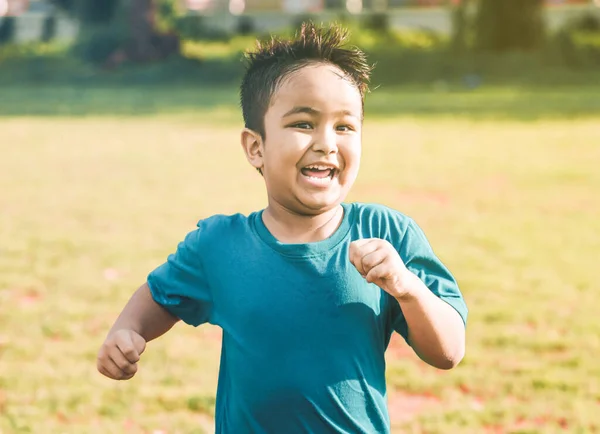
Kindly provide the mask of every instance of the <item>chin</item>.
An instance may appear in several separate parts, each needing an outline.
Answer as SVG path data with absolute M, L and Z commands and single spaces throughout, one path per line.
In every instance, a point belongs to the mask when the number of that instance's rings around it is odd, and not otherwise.
M 344 201 L 345 195 L 344 196 L 337 194 L 336 195 L 326 196 L 318 195 L 321 197 L 298 197 L 298 201 L 311 213 L 318 214 L 329 211 L 337 206 Z

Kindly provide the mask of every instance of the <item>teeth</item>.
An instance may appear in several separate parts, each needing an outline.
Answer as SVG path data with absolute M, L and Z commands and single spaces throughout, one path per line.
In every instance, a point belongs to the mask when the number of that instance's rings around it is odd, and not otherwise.
M 323 178 L 317 177 L 309 176 L 306 178 L 308 178 L 314 181 L 322 183 L 326 183 L 332 180 L 330 179 L 332 178 L 328 177 Z
M 329 170 L 333 169 L 332 167 L 328 166 L 316 166 L 312 165 L 314 166 L 307 166 L 308 169 L 325 170 Z

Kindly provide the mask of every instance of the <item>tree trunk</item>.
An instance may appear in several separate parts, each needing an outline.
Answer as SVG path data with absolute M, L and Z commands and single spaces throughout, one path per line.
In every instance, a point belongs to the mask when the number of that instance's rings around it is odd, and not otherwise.
M 462 53 L 467 49 L 467 35 L 469 23 L 467 16 L 467 0 L 465 0 L 453 6 L 452 7 L 452 46 L 455 52 Z
M 153 15 L 152 0 L 130 0 L 129 23 L 129 41 L 127 49 L 128 57 L 134 61 L 142 61 L 154 59 L 156 57 L 156 51 L 152 43 L 152 37 L 154 33 L 153 28 Z
M 162 59 L 179 52 L 179 40 L 177 36 L 159 34 L 155 28 L 155 8 L 152 0 L 129 0 L 129 40 L 126 48 L 127 58 L 135 62 L 143 62 Z
M 538 48 L 543 41 L 545 31 L 543 11 L 544 0 L 479 0 L 479 6 L 476 19 L 476 44 L 478 48 L 487 51 L 495 51 L 499 52 L 513 50 L 528 50 Z

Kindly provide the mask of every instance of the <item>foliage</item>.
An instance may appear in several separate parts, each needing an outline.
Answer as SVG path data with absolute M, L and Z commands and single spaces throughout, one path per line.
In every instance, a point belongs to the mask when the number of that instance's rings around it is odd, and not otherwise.
M 384 34 L 391 31 L 389 16 L 387 13 L 381 12 L 377 12 L 365 14 L 362 18 L 362 24 L 365 29 L 373 30 Z
M 240 35 L 245 36 L 253 34 L 256 32 L 256 26 L 253 19 L 247 16 L 240 16 L 237 21 L 235 29 L 236 33 Z
M 232 35 L 226 31 L 208 25 L 208 20 L 211 18 L 200 15 L 184 15 L 177 18 L 175 22 L 175 30 L 182 40 L 197 41 L 228 41 Z
M 540 84 L 581 83 L 593 81 L 593 74 L 599 62 L 598 17 L 585 15 L 570 22 L 556 34 L 549 37 L 544 45 L 534 51 L 508 50 L 501 52 L 475 49 L 473 29 L 465 32 L 462 49 L 456 37 L 448 38 L 426 30 L 400 31 L 391 30 L 384 32 L 377 28 L 367 28 L 360 19 L 344 16 L 337 17 L 351 32 L 350 44 L 358 46 L 367 52 L 370 62 L 376 64 L 372 82 L 373 86 L 414 83 L 445 86 L 459 84 L 474 88 L 482 84 L 514 83 L 535 85 Z M 248 35 L 238 35 L 215 29 L 205 17 L 198 15 L 181 15 L 174 7 L 171 0 L 165 0 L 164 7 L 159 5 L 157 18 L 163 29 L 172 31 L 182 40 L 180 53 L 190 61 L 176 59 L 154 63 L 147 71 L 121 62 L 119 73 L 106 74 L 98 70 L 93 74 L 73 62 L 65 62 L 57 52 L 46 52 L 39 58 L 24 54 L 27 60 L 18 60 L 18 50 L 11 49 L 0 72 L 0 80 L 22 80 L 35 79 L 87 81 L 133 82 L 143 76 L 143 82 L 195 81 L 195 77 L 202 77 L 202 81 L 237 84 L 242 70 L 240 63 L 242 51 L 253 46 L 256 37 L 265 38 L 270 36 L 251 32 L 253 24 L 243 16 L 240 24 Z M 128 42 L 127 13 L 123 10 L 108 24 L 85 25 L 71 53 L 91 64 L 104 66 Z M 292 27 L 276 32 L 282 36 L 290 36 L 297 28 Z M 43 72 L 15 73 L 19 68 L 38 69 Z M 473 15 L 465 13 L 465 22 L 472 22 Z M 39 65 L 52 65 L 52 68 L 40 68 Z M 51 60 L 58 55 L 61 61 Z
M 108 0 L 104 1 L 86 0 L 79 2 L 73 2 L 66 0 L 56 0 L 55 4 L 68 12 L 80 21 L 80 31 L 73 52 L 81 58 L 96 65 L 115 67 L 127 61 L 142 62 L 161 60 L 178 53 L 180 43 L 177 36 L 173 33 L 177 13 L 176 0 Z
M 56 33 L 56 28 L 57 24 L 56 15 L 51 14 L 47 16 L 43 20 L 41 39 L 40 37 L 41 42 L 46 43 L 50 42 L 55 37 Z
M 513 50 L 530 50 L 538 48 L 543 44 L 545 33 L 543 13 L 544 0 L 479 0 L 479 4 L 476 19 L 476 47 L 481 50 L 488 51 L 503 52 Z
M 96 65 L 103 65 L 119 48 L 123 46 L 127 39 L 126 33 L 122 29 L 112 24 L 106 24 L 104 25 L 97 25 L 88 27 L 82 30 L 79 35 L 76 43 L 73 48 L 73 52 L 78 58 Z
M 113 18 L 123 0 L 104 0 L 100 1 L 92 0 L 50 0 L 53 4 L 75 17 L 84 24 L 108 24 Z
M 154 3 L 156 30 L 162 33 L 170 33 L 176 31 L 177 23 L 178 18 L 184 14 L 182 12 L 179 7 L 181 3 L 177 0 L 155 0 Z
M 600 65 L 600 16 L 589 13 L 577 16 L 570 20 L 557 34 L 553 39 L 554 45 L 554 50 L 565 62 L 569 66 L 573 68 L 592 67 Z
M 0 19 L 0 45 L 7 44 L 13 42 L 14 37 L 16 29 L 16 19 L 13 17 L 4 17 Z

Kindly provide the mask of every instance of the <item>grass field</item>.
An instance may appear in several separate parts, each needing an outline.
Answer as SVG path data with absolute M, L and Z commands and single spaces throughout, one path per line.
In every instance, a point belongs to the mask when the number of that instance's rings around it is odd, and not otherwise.
M 199 433 L 211 428 L 220 344 L 219 329 L 179 325 L 163 338 L 149 344 L 137 376 L 130 382 L 111 382 L 95 372 L 95 356 L 107 330 L 130 295 L 200 218 L 215 213 L 251 212 L 266 205 L 261 177 L 248 166 L 238 145 L 239 120 L 233 90 L 62 89 L 40 88 L 0 88 L 0 235 L 0 433 Z M 467 356 L 459 368 L 445 373 L 424 365 L 396 338 L 388 352 L 389 397 L 394 433 L 600 433 L 600 325 L 597 274 L 600 251 L 600 88 L 575 88 L 558 90 L 491 89 L 474 92 L 434 92 L 429 89 L 377 91 L 369 99 L 361 173 L 349 200 L 385 203 L 413 217 L 425 230 L 435 250 L 458 278 L 470 309 Z

